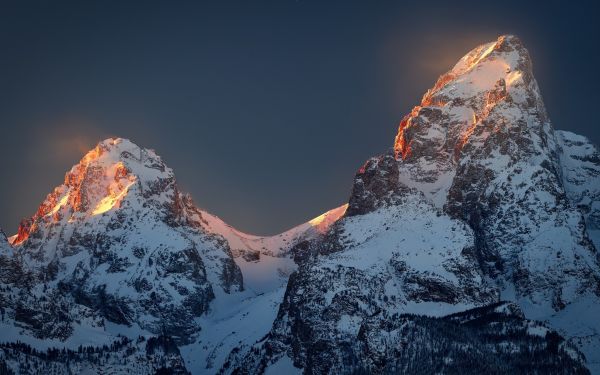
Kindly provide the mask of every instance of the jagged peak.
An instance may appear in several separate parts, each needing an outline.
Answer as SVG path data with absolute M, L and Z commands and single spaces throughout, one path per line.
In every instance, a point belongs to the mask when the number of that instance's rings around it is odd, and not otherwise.
M 110 138 L 98 143 L 96 147 L 90 151 L 66 174 L 64 185 L 59 188 L 61 195 L 70 195 L 68 202 L 77 211 L 83 212 L 91 210 L 93 215 L 102 213 L 115 206 L 127 193 L 132 188 L 137 184 L 140 188 L 140 193 L 144 194 L 144 190 L 161 181 L 174 182 L 173 172 L 168 168 L 154 151 L 140 147 L 128 139 L 120 138 Z
M 414 108 L 401 122 L 394 146 L 396 157 L 406 159 L 412 152 L 412 133 L 431 119 L 445 117 L 444 123 L 453 125 L 452 135 L 458 135 L 452 142 L 447 142 L 457 154 L 468 141 L 476 126 L 482 123 L 498 105 L 503 104 L 514 107 L 533 108 L 542 121 L 546 121 L 547 117 L 537 84 L 533 76 L 531 60 L 528 52 L 519 38 L 513 35 L 502 35 L 497 40 L 477 46 L 461 58 L 453 68 L 438 78 L 434 86 L 425 93 L 420 104 Z
M 172 170 L 166 166 L 158 155 L 152 150 L 140 147 L 128 139 L 120 138 L 109 138 L 100 142 L 66 173 L 64 183 L 53 190 L 41 204 L 33 217 L 21 221 L 17 234 L 11 238 L 11 244 L 17 245 L 25 241 L 41 222 L 47 221 L 58 222 L 67 218 L 70 222 L 100 215 L 119 208 L 133 194 L 140 201 L 159 200 L 158 204 L 143 206 L 148 207 L 157 207 L 161 210 L 167 207 L 176 206 L 179 196 Z
M 526 83 L 532 78 L 531 63 L 528 51 L 523 45 L 519 38 L 513 35 L 502 35 L 495 41 L 480 45 L 470 51 L 459 60 L 451 70 L 440 76 L 433 88 L 427 91 L 422 100 L 421 106 L 442 105 L 456 98 L 464 99 L 494 89 L 500 82 L 510 90 L 510 87 Z
M 458 61 L 450 71 L 456 75 L 463 74 L 468 71 L 474 69 L 478 64 L 482 64 L 495 58 L 503 59 L 512 69 L 517 68 L 518 61 L 524 59 L 529 59 L 529 55 L 519 38 L 513 35 L 501 35 L 497 40 L 479 45 L 470 51 Z
M 122 138 L 109 138 L 100 142 L 91 150 L 83 156 L 79 163 L 72 168 L 72 171 L 81 168 L 86 168 L 91 165 L 104 166 L 109 166 L 121 163 L 131 170 L 131 172 L 141 178 L 145 178 L 149 170 L 157 170 L 163 173 L 167 169 L 160 157 L 153 150 L 140 147 L 128 139 Z

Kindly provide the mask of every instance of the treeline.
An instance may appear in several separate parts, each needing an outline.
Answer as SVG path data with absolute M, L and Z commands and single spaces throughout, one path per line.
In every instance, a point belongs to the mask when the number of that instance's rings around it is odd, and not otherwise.
M 81 345 L 75 350 L 64 348 L 51 348 L 44 350 L 39 350 L 23 342 L 0 343 L 0 375 L 12 375 L 16 365 L 16 373 L 21 374 L 59 375 L 77 373 L 83 368 L 101 369 L 110 368 L 117 373 L 125 372 L 139 374 L 166 374 L 189 375 L 175 341 L 170 337 L 161 335 L 147 339 L 141 335 L 134 341 L 126 337 L 121 337 L 109 344 L 99 346 Z
M 38 358 L 44 361 L 52 361 L 65 362 L 78 359 L 83 356 L 89 357 L 91 355 L 102 355 L 106 353 L 115 352 L 119 351 L 132 343 L 132 340 L 126 337 L 121 337 L 120 339 L 116 340 L 109 345 L 95 346 L 84 346 L 80 345 L 77 350 L 73 350 L 65 348 L 49 348 L 44 351 L 35 349 L 28 344 L 19 341 L 7 343 L 0 343 L 0 349 L 9 350 Z

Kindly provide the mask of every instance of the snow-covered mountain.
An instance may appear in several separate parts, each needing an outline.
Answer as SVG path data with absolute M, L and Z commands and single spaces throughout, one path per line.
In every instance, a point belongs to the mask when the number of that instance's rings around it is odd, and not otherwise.
M 570 373 L 600 373 L 600 261 L 597 251 L 600 241 L 600 153 L 585 137 L 552 129 L 533 73 L 530 56 L 515 36 L 503 36 L 468 53 L 425 94 L 421 103 L 402 120 L 392 151 L 370 159 L 357 171 L 348 203 L 274 237 L 260 237 L 239 232 L 215 216 L 196 207 L 191 198 L 178 190 L 173 173 L 155 153 L 124 139 L 103 140 L 66 174 L 65 182 L 50 193 L 33 217 L 22 222 L 16 235 L 7 238 L 0 230 L 0 373 L 100 373 L 275 373 L 479 373 L 483 372 Z
M 592 342 L 581 346 L 588 358 L 596 363 L 600 360 L 599 324 L 595 316 L 600 313 L 600 270 L 597 251 L 589 235 L 596 233 L 598 201 L 598 153 L 585 139 L 563 132 L 555 132 L 547 116 L 539 89 L 532 72 L 532 65 L 528 52 L 517 37 L 503 36 L 468 53 L 425 94 L 421 104 L 403 119 L 394 145 L 399 164 L 401 181 L 420 190 L 448 214 L 469 224 L 476 238 L 476 253 L 482 268 L 498 287 L 502 299 L 516 301 L 530 318 L 552 321 L 552 326 L 571 338 L 587 335 Z
M 344 372 L 351 366 L 367 373 L 385 373 L 394 370 L 429 373 L 441 369 L 433 364 L 409 371 L 406 363 L 396 363 L 396 356 L 416 355 L 401 333 L 396 319 L 407 314 L 438 316 L 503 300 L 512 301 L 527 319 L 541 320 L 566 337 L 569 354 L 575 345 L 585 354 L 588 368 L 600 374 L 600 266 L 593 240 L 598 228 L 599 153 L 585 138 L 552 129 L 533 73 L 529 54 L 517 37 L 503 36 L 468 53 L 425 94 L 422 101 L 401 122 L 392 153 L 371 159 L 358 171 L 346 214 L 323 236 L 300 248 L 299 271 L 292 275 L 272 333 L 246 353 L 233 355 L 231 369 L 252 373 L 292 364 L 306 373 Z M 449 360 L 461 354 L 450 351 Z
M 64 183 L 50 193 L 33 216 L 20 224 L 17 234 L 7 239 L 2 231 L 0 239 L 0 297 L 2 316 L 0 342 L 23 342 L 40 351 L 55 347 L 78 351 L 79 346 L 109 346 L 125 337 L 132 339 L 130 351 L 141 349 L 133 343 L 139 338 L 165 337 L 175 341 L 186 357 L 187 367 L 195 372 L 213 370 L 227 354 L 247 336 L 253 342 L 267 333 L 271 326 L 289 276 L 297 268 L 288 249 L 297 242 L 312 238 L 326 230 L 328 224 L 344 212 L 345 206 L 334 210 L 277 236 L 259 237 L 240 233 L 215 216 L 196 208 L 190 197 L 179 192 L 173 173 L 153 151 L 141 148 L 126 139 L 108 139 L 100 143 L 66 174 Z M 236 335 L 230 334 L 237 324 L 241 327 Z M 19 357 L 12 354 L 10 362 L 14 365 Z M 141 372 L 153 370 L 143 366 Z
M 210 302 L 221 292 L 228 293 L 243 289 L 242 276 L 225 241 L 205 232 L 191 220 L 188 214 L 189 201 L 178 192 L 173 174 L 153 151 L 141 149 L 129 141 L 117 139 L 102 142 L 67 173 L 64 184 L 56 188 L 46 199 L 32 218 L 22 222 L 17 235 L 12 237 L 11 259 L 18 263 L 23 276 L 14 281 L 17 287 L 6 296 L 14 301 L 7 306 L 20 328 L 40 339 L 66 340 L 89 335 L 91 331 L 105 331 L 110 324 L 130 327 L 135 326 L 153 333 L 171 335 L 181 342 L 187 342 L 197 335 L 202 328 L 193 321 L 207 310 Z

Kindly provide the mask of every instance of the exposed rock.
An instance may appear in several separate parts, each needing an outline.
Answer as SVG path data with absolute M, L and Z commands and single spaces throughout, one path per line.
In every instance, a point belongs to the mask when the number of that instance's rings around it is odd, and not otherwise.
M 393 204 L 408 189 L 399 182 L 398 167 L 395 159 L 390 153 L 382 156 L 369 159 L 359 170 L 355 177 L 351 195 L 346 213 L 347 216 L 360 215 L 368 213 L 373 211 L 382 205 L 388 204 Z
M 559 148 L 561 174 L 567 197 L 572 206 L 577 207 L 584 216 L 586 229 L 597 250 L 600 248 L 600 154 L 597 148 L 586 138 L 566 131 L 556 131 L 555 133 Z

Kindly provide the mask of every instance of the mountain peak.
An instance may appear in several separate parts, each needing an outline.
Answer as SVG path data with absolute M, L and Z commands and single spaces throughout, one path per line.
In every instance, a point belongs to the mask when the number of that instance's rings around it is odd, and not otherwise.
M 523 73 L 531 74 L 531 64 L 529 54 L 518 37 L 511 35 L 502 35 L 495 41 L 480 45 L 470 51 L 459 60 L 451 70 L 441 76 L 432 89 L 427 92 L 423 99 L 424 103 L 436 93 L 446 88 L 451 89 L 453 85 L 461 84 L 465 86 L 462 94 L 475 94 L 482 91 L 492 89 L 501 78 L 509 85 L 515 83 L 521 78 Z
M 417 150 L 417 155 L 432 153 L 434 150 L 423 150 L 420 146 L 424 139 L 443 142 L 437 150 L 443 150 L 455 158 L 468 142 L 474 132 L 492 115 L 500 115 L 507 118 L 520 113 L 530 112 L 536 115 L 543 124 L 548 121 L 538 86 L 533 76 L 530 56 L 520 39 L 512 35 L 502 35 L 495 41 L 480 45 L 469 52 L 456 63 L 453 68 L 438 78 L 434 86 L 425 93 L 420 104 L 414 108 L 401 122 L 394 146 L 396 158 L 407 159 Z M 447 125 L 439 129 L 430 129 L 430 123 L 442 123 Z M 426 142 L 428 147 L 433 146 Z
M 12 238 L 12 244 L 16 245 L 25 241 L 41 222 L 58 222 L 65 220 L 71 222 L 101 215 L 119 208 L 124 204 L 163 209 L 178 196 L 173 173 L 155 152 L 138 146 L 129 140 L 121 138 L 110 138 L 98 143 L 97 146 L 84 155 L 82 159 L 66 173 L 64 183 L 52 191 L 42 203 L 33 217 L 22 221 L 19 227 L 17 235 Z
M 130 169 L 131 173 L 140 178 L 152 178 L 155 173 L 149 173 L 149 170 L 158 170 L 164 173 L 166 167 L 159 156 L 152 150 L 140 147 L 128 139 L 120 138 L 109 138 L 100 142 L 82 158 L 78 165 L 74 166 L 72 170 L 79 166 L 83 167 L 96 166 L 108 166 L 121 163 Z
M 11 242 L 19 259 L 15 261 L 0 257 L 0 268 L 8 264 L 17 276 L 8 280 L 22 279 L 24 274 L 30 275 L 32 293 L 18 303 L 29 306 L 28 314 L 35 317 L 24 323 L 35 337 L 66 339 L 79 330 L 92 334 L 99 329 L 109 331 L 106 321 L 119 325 L 131 326 L 135 323 L 143 330 L 157 334 L 176 336 L 179 342 L 192 340 L 201 328 L 197 320 L 208 308 L 209 301 L 220 295 L 243 291 L 242 275 L 231 254 L 230 248 L 222 237 L 206 231 L 198 223 L 187 221 L 188 210 L 195 214 L 194 219 L 201 219 L 201 213 L 178 190 L 173 173 L 154 151 L 142 148 L 127 139 L 112 138 L 100 142 L 66 173 L 64 182 L 50 193 L 31 218 L 23 221 Z M 39 305 L 39 295 L 47 296 L 65 312 L 55 321 L 56 316 L 36 312 L 53 308 Z M 72 319 L 80 309 L 86 310 L 86 320 Z M 5 273 L 0 271 L 0 283 Z

